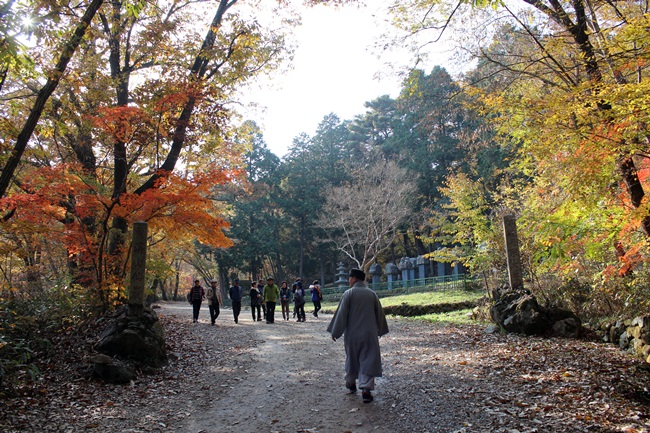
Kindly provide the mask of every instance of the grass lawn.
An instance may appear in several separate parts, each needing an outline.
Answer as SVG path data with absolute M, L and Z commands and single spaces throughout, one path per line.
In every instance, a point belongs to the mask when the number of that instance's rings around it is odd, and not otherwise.
M 447 303 L 455 303 L 465 301 L 477 300 L 486 294 L 482 291 L 451 290 L 442 292 L 427 292 L 385 297 L 380 298 L 383 307 L 405 304 L 412 305 L 427 305 Z M 412 318 L 414 320 L 424 320 L 432 323 L 451 324 L 477 324 L 477 321 L 471 319 L 468 315 L 473 310 L 469 309 L 464 309 L 451 312 L 435 314 L 429 314 Z M 330 302 L 325 302 L 322 304 L 324 312 L 334 312 L 339 304 Z
M 413 318 L 415 320 L 421 320 L 426 321 L 431 323 L 446 324 L 486 324 L 487 326 L 488 322 L 480 321 L 472 319 L 469 315 L 473 311 L 470 309 L 464 309 L 462 310 L 457 310 L 452 312 L 435 314 L 430 314 Z
M 453 290 L 440 292 L 427 292 L 385 297 L 380 298 L 383 307 L 403 304 L 414 305 L 428 305 L 444 303 L 453 303 L 465 301 L 476 300 L 484 296 L 484 291 Z

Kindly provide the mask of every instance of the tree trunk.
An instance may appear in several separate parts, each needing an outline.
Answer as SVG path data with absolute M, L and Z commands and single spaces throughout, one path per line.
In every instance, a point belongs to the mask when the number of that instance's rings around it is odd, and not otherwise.
M 145 299 L 145 303 L 148 307 L 149 306 L 154 302 L 156 302 L 159 298 L 158 299 L 157 291 L 159 286 L 162 288 L 161 280 L 158 278 L 154 278 L 151 288 L 150 287 L 151 294 L 147 295 Z
M 122 67 L 122 51 L 121 42 L 123 22 L 124 18 L 121 12 L 123 2 L 114 2 L 110 22 L 102 14 L 102 20 L 105 32 L 108 36 L 110 52 L 109 57 L 109 63 L 112 81 L 116 84 L 116 107 L 127 107 L 129 100 L 129 92 L 130 70 L 128 45 L 124 51 L 124 63 Z M 128 171 L 126 142 L 116 139 L 113 145 L 113 190 L 111 198 L 115 201 L 119 201 L 119 197 L 126 191 L 126 182 Z M 115 217 L 112 222 L 108 248 L 108 255 L 114 258 L 120 254 L 128 227 L 127 221 L 120 217 Z M 119 260 L 114 260 L 112 273 L 119 277 Z
M 303 278 L 304 263 L 305 247 L 305 225 L 306 219 L 304 215 L 302 215 L 300 223 L 300 242 L 299 264 L 298 277 Z
M 641 183 L 638 176 L 638 172 L 632 157 L 627 156 L 620 161 L 619 166 L 631 203 L 635 208 L 639 208 L 641 205 L 645 194 Z M 641 224 L 642 228 L 646 236 L 650 236 L 650 216 L 646 216 L 642 219 Z
M 176 269 L 175 280 L 173 296 L 174 300 L 179 300 L 178 295 L 180 279 L 180 261 L 176 260 Z
M 423 255 L 425 255 L 427 251 L 426 247 L 423 242 L 421 238 L 421 234 L 419 230 L 415 230 L 414 233 L 415 240 L 417 253 L 418 256 Z
M 413 248 L 412 248 L 408 233 L 404 233 L 402 236 L 404 246 L 405 254 L 408 258 L 413 256 Z
M 325 283 L 325 274 L 323 258 L 322 251 L 321 252 L 319 247 L 319 259 L 320 277 L 320 281 L 321 285 L 324 285 Z
M 220 267 L 218 272 L 219 276 L 219 284 L 222 296 L 222 299 L 227 299 L 229 296 L 228 274 L 228 270 L 224 268 Z
M 160 286 L 161 293 L 161 297 L 163 301 L 168 301 L 169 299 L 167 292 L 167 279 L 161 281 Z

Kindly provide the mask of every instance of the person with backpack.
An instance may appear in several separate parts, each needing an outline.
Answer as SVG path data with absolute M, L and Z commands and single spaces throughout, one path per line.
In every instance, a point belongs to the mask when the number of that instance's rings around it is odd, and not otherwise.
M 200 280 L 196 279 L 188 294 L 188 301 L 192 304 L 193 310 L 193 323 L 197 323 L 198 321 L 199 314 L 202 301 L 205 297 L 205 292 L 204 288 L 200 285 Z
M 305 322 L 305 312 L 304 308 L 305 302 L 305 293 L 304 289 L 300 283 L 295 285 L 296 288 L 293 299 L 294 299 L 294 303 L 297 316 L 297 322 Z
M 222 304 L 221 290 L 217 286 L 217 281 L 213 279 L 211 282 L 211 286 L 212 287 L 208 288 L 206 296 L 207 296 L 210 315 L 212 325 L 215 325 L 216 320 L 220 313 L 220 307 Z
M 314 280 L 312 284 L 309 287 L 311 294 L 311 298 L 314 308 L 313 315 L 318 318 L 318 313 L 321 309 L 322 294 L 320 285 L 318 280 Z

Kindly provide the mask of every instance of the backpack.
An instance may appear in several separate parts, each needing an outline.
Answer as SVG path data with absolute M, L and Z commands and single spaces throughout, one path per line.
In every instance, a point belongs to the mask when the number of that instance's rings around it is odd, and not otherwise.
M 187 294 L 187 299 L 190 304 L 192 304 L 192 294 L 193 290 L 191 288 L 190 290 Z

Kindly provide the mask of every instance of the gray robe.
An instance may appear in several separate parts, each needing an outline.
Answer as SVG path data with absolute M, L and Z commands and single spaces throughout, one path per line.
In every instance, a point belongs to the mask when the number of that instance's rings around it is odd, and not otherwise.
M 357 281 L 354 285 L 343 294 L 338 307 L 327 329 L 335 339 L 344 335 L 344 343 L 346 354 L 346 360 L 345 369 L 348 374 L 355 376 L 360 373 L 374 377 L 382 377 L 382 370 L 379 341 L 379 337 L 388 333 L 388 327 L 384 312 L 378 297 L 375 292 L 368 288 L 365 283 Z

